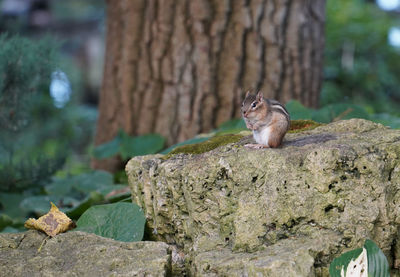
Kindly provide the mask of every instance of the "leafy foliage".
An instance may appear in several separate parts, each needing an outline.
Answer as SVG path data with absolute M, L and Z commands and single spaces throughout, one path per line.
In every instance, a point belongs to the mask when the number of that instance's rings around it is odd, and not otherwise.
M 291 119 L 295 120 L 300 119 L 311 119 L 318 122 L 327 123 L 334 121 L 345 119 L 355 118 L 372 119 L 370 114 L 361 106 L 349 103 L 338 103 L 327 105 L 319 109 L 313 109 L 304 107 L 299 101 L 292 100 L 287 103 L 286 107 L 290 114 Z
M 125 160 L 131 157 L 143 155 L 152 154 L 159 152 L 164 146 L 165 142 L 165 138 L 159 135 L 155 134 L 149 134 L 140 136 L 132 137 L 127 134 L 122 130 L 120 130 L 117 135 L 114 139 L 106 143 L 99 145 L 94 149 L 93 154 L 94 157 L 100 159 L 108 158 L 118 154 Z
M 400 128 L 400 118 L 386 113 L 380 114 L 375 114 L 371 111 L 362 106 L 350 103 L 338 103 L 327 105 L 319 109 L 313 109 L 304 107 L 299 101 L 292 100 L 287 103 L 286 107 L 290 114 L 292 120 L 305 119 L 309 119 L 313 120 L 317 122 L 325 123 L 329 123 L 334 121 L 353 118 L 360 118 L 369 120 L 389 126 L 393 128 Z
M 330 276 L 333 277 L 338 276 L 336 277 L 341 277 L 341 273 L 342 269 L 345 273 L 350 262 L 351 261 L 356 259 L 362 254 L 363 250 L 362 248 L 358 248 L 344 253 L 339 257 L 333 260 L 331 264 L 330 265 Z
M 2 214 L 0 216 L 0 228 L 2 229 L 12 224 L 12 220 L 8 215 Z
M 59 60 L 57 55 L 58 45 L 51 37 L 33 41 L 19 36 L 0 35 L 0 191 L 0 213 L 9 217 L 12 221 L 7 221 L 9 226 L 0 225 L 0 230 L 10 228 L 19 229 L 28 215 L 32 213 L 40 215 L 48 210 L 48 201 L 53 201 L 65 210 L 72 209 L 80 206 L 81 201 L 87 197 L 87 193 L 73 188 L 68 181 L 57 183 L 58 179 L 52 176 L 71 159 L 72 150 L 82 149 L 86 147 L 90 139 L 97 113 L 92 109 L 71 105 L 61 109 L 55 107 L 49 93 L 49 89 L 51 73 L 59 67 Z M 62 189 L 66 194 L 57 193 Z
M 55 66 L 55 50 L 57 46 L 48 38 L 34 42 L 17 36 L 11 37 L 5 34 L 0 36 L 0 83 L 0 191 L 11 191 L 16 192 L 40 183 L 40 181 L 52 175 L 65 161 L 65 152 L 52 150 L 52 155 L 44 155 L 38 151 L 37 146 L 51 147 L 43 137 L 35 136 L 32 130 L 42 128 L 36 120 L 40 121 L 47 116 L 51 116 L 51 112 L 48 108 L 44 108 L 42 104 L 45 100 L 43 91 L 47 91 L 51 73 Z
M 127 242 L 134 241 L 139 241 L 143 239 L 145 220 L 144 214 L 140 207 L 132 203 L 113 203 L 115 204 L 100 205 L 94 206 L 89 209 L 81 216 L 77 222 L 77 226 L 76 231 L 82 231 L 90 233 L 94 233 L 101 236 Z
M 74 106 L 58 110 L 54 105 L 49 93 L 51 74 L 59 65 L 57 54 L 58 44 L 50 37 L 34 41 L 17 36 L 0 35 L 0 101 L 0 191 L 18 193 L 27 190 L 39 190 L 49 180 L 52 175 L 64 165 L 70 150 L 85 146 L 91 136 L 96 113 L 89 109 L 84 109 Z
M 35 43 L 27 39 L 16 36 L 11 38 L 6 34 L 0 36 L 0 45 L 2 45 L 0 53 L 0 126 L 1 130 L 16 131 L 23 129 L 29 122 L 31 118 L 30 114 L 33 110 L 32 102 L 36 101 L 40 95 L 40 91 L 49 84 L 50 74 L 54 68 L 55 52 L 55 46 L 49 38 L 41 40 Z
M 326 80 L 323 85 L 321 96 L 321 103 L 323 107 L 329 104 L 344 102 L 365 106 L 373 113 L 393 113 L 399 115 L 400 95 L 400 64 L 398 63 L 399 51 L 387 43 L 388 30 L 398 23 L 396 18 L 390 16 L 387 12 L 380 10 L 373 1 L 353 0 L 355 1 L 337 0 L 335 1 L 327 1 L 326 12 L 326 42 L 324 62 L 325 66 L 324 71 Z
M 349 251 L 334 259 L 330 265 L 329 272 L 331 277 L 339 277 L 343 276 L 342 272 L 346 274 L 348 271 L 348 266 L 357 259 L 363 254 L 363 249 L 366 250 L 367 256 L 367 261 L 361 259 L 354 267 L 358 266 L 367 265 L 368 276 L 376 276 L 389 277 L 389 265 L 387 260 L 385 256 L 378 246 L 372 241 L 367 239 L 364 244 L 364 248 L 359 248 Z
M 77 219 L 92 206 L 104 203 L 114 203 L 128 198 L 130 193 L 126 191 L 126 185 L 114 184 L 114 176 L 103 171 L 71 170 L 55 173 L 60 168 L 72 160 L 71 149 L 79 148 L 84 151 L 92 133 L 96 112 L 86 107 L 70 106 L 58 110 L 54 107 L 48 93 L 51 72 L 56 69 L 57 59 L 55 54 L 57 47 L 50 38 L 33 42 L 27 39 L 2 35 L 0 39 L 0 211 L 0 231 L 14 231 L 21 227 L 28 214 L 43 215 L 47 210 L 48 202 L 52 201 L 73 219 Z M 326 123 L 337 120 L 357 117 L 371 120 L 400 129 L 399 108 L 400 97 L 399 86 L 400 65 L 397 61 L 400 52 L 387 44 L 387 35 L 389 28 L 395 24 L 395 20 L 372 4 L 361 0 L 351 0 L 327 1 L 326 43 L 325 60 L 325 77 L 321 97 L 321 108 L 317 110 L 307 108 L 295 100 L 286 104 L 293 120 L 308 119 Z M 154 134 L 136 137 L 131 137 L 121 130 L 113 140 L 94 148 L 93 156 L 100 159 L 118 155 L 125 159 L 133 156 L 157 153 L 164 147 L 164 138 Z M 223 124 L 208 134 L 198 136 L 165 149 L 162 153 L 166 154 L 178 146 L 200 143 L 225 134 L 234 134 L 246 129 L 243 119 L 235 119 Z M 92 218 L 87 222 L 92 222 L 105 234 L 109 234 L 113 231 L 101 229 L 119 226 L 120 222 L 107 221 L 110 225 L 102 226 Z M 208 146 L 209 142 L 202 144 Z
M 52 181 L 45 185 L 42 192 L 34 194 L 28 192 L 24 194 L 0 193 L 0 202 L 2 205 L 2 215 L 5 215 L 0 220 L 0 231 L 7 226 L 20 228 L 28 215 L 40 216 L 46 213 L 48 209 L 49 202 L 53 202 L 64 212 L 73 219 L 78 219 L 87 209 L 96 204 L 111 203 L 117 202 L 130 197 L 130 192 L 127 188 L 127 185 L 115 185 L 113 179 L 113 175 L 104 171 L 92 171 L 87 173 L 60 178 L 53 177 Z
M 368 264 L 368 274 L 372 276 L 377 276 L 388 277 L 390 276 L 389 271 L 389 265 L 387 259 L 384 254 L 381 250 L 374 242 L 370 240 L 366 240 L 364 244 L 364 248 L 367 250 Z

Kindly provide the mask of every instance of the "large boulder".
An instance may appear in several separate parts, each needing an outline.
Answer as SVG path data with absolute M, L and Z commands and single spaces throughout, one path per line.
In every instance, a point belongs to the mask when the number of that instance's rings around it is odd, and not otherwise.
M 327 124 L 308 131 L 288 134 L 282 147 L 275 149 L 249 149 L 242 146 L 250 141 L 250 136 L 236 143 L 231 143 L 201 154 L 179 154 L 167 158 L 161 155 L 136 157 L 130 160 L 126 167 L 134 202 L 143 207 L 153 239 L 177 245 L 186 255 L 187 270 L 198 276 L 256 276 L 258 272 L 271 276 L 326 276 L 329 263 L 342 252 L 361 246 L 366 238 L 374 240 L 383 250 L 392 266 L 400 263 L 399 233 L 400 213 L 400 132 L 366 120 L 354 119 Z
M 38 231 L 33 230 L 24 233 L 10 234 L 0 234 L 0 276 L 116 276 L 166 276 L 170 270 L 171 257 L 168 245 L 162 242 L 138 242 L 126 243 L 81 232 L 68 232 L 46 240 L 46 235 Z

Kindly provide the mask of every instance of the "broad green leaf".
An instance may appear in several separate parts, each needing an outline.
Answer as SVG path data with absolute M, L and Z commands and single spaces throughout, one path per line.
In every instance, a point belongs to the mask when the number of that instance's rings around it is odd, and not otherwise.
M 384 254 L 374 242 L 370 240 L 366 240 L 363 248 L 359 248 L 351 251 L 349 251 L 334 259 L 330 265 L 329 270 L 330 276 L 332 277 L 369 276 L 390 277 L 388 262 Z
M 391 277 L 390 276 L 389 269 L 389 265 L 387 259 L 379 247 L 372 241 L 367 239 L 364 244 L 364 248 L 367 250 L 368 264 L 368 272 L 369 276 Z
M 68 195 L 70 192 L 72 188 L 73 178 L 67 178 L 69 177 L 65 178 L 58 178 L 54 179 L 52 183 L 46 186 L 45 187 L 45 192 L 49 195 L 56 195 L 61 196 Z
M 289 113 L 291 118 L 291 120 L 304 119 L 312 119 L 312 109 L 307 108 L 302 105 L 301 103 L 296 100 L 290 100 L 285 106 Z M 315 120 L 319 122 L 321 121 L 319 120 Z
M 90 208 L 81 216 L 77 222 L 77 227 L 74 231 L 81 231 L 90 233 L 94 233 L 101 236 L 127 242 L 134 241 L 139 241 L 143 239 L 145 220 L 144 214 L 140 207 L 135 204 L 119 202 L 118 203 L 94 206 Z
M 128 178 L 126 174 L 125 170 L 120 170 L 114 173 L 114 182 L 118 184 L 127 184 L 128 182 Z
M 124 202 L 131 203 L 132 200 L 131 197 L 129 197 L 122 199 L 118 200 L 118 202 Z
M 13 227 L 8 226 L 4 228 L 1 232 L 2 233 L 17 233 L 22 231 L 18 229 Z
M 97 158 L 98 159 L 104 159 L 109 158 L 115 155 L 119 152 L 120 148 L 121 139 L 119 135 L 117 135 L 114 139 L 106 143 L 96 146 L 93 151 L 93 157 Z
M 373 120 L 375 122 L 380 123 L 386 126 L 390 126 L 392 128 L 400 128 L 400 117 L 389 115 L 391 114 L 386 113 L 382 113 L 380 114 L 375 114 L 371 115 L 371 120 Z
M 159 135 L 155 134 L 151 134 L 140 136 L 135 137 L 131 137 L 124 133 L 122 136 L 120 150 L 121 157 L 124 159 L 127 159 L 131 157 L 144 155 L 153 154 L 159 152 L 164 146 L 165 138 Z
M 96 204 L 100 204 L 104 199 L 103 195 L 99 192 L 97 191 L 93 191 L 89 193 L 89 194 L 86 198 L 79 202 L 72 208 L 66 210 L 65 212 L 69 217 L 73 219 L 77 219 L 80 216 L 88 209 L 92 206 Z
M 47 213 L 49 209 L 49 203 L 52 202 L 56 204 L 60 209 L 64 211 L 69 207 L 73 207 L 78 205 L 79 201 L 73 198 L 66 196 L 67 197 L 57 196 L 38 195 L 40 196 L 33 196 L 25 198 L 20 204 L 20 208 L 26 212 L 33 212 L 38 215 L 42 215 Z
M 362 248 L 358 248 L 353 250 L 346 252 L 340 256 L 334 259 L 330 265 L 329 270 L 329 272 L 331 277 L 342 277 L 341 272 L 346 272 L 348 266 L 350 262 L 355 260 L 359 257 L 362 252 Z
M 94 171 L 89 173 L 83 174 L 78 175 L 73 178 L 73 182 L 72 186 L 77 190 L 84 193 L 88 193 L 97 190 L 99 190 L 105 187 L 112 186 L 113 184 L 113 175 L 110 173 L 105 171 L 97 170 L 99 171 Z
M 327 123 L 331 122 L 335 120 L 340 120 L 354 118 L 360 118 L 369 119 L 370 117 L 367 111 L 362 107 L 357 105 L 344 103 L 338 103 L 334 104 L 328 105 L 320 109 L 313 112 L 312 115 L 312 119 L 319 122 Z
M 23 201 L 26 196 L 20 194 L 6 193 L 0 193 L 0 201 L 1 205 L 3 208 L 0 213 L 4 213 L 14 219 L 17 218 L 24 218 L 26 214 L 25 211 L 21 210 L 19 204 L 20 206 L 21 201 Z
M 243 119 L 234 119 L 225 122 L 220 125 L 216 131 L 217 133 L 217 135 L 232 134 L 238 133 L 244 130 L 247 130 L 247 128 Z

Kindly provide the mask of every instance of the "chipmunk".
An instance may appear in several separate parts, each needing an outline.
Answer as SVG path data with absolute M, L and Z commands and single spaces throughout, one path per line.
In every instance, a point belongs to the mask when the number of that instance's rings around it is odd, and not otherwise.
M 260 149 L 261 148 L 274 148 L 280 146 L 283 139 L 290 126 L 290 116 L 288 112 L 282 104 L 275 100 L 264 98 L 262 92 L 258 92 L 257 95 L 250 94 L 250 91 L 248 91 L 242 104 L 242 115 L 247 127 L 253 131 L 253 136 L 257 144 L 246 144 L 245 147 Z

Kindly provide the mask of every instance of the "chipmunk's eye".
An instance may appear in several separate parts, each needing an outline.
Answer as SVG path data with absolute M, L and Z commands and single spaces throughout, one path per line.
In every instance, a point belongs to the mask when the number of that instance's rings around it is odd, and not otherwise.
M 255 108 L 257 104 L 257 102 L 253 102 L 251 106 L 253 108 Z

